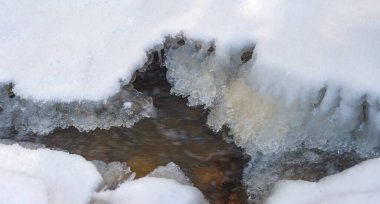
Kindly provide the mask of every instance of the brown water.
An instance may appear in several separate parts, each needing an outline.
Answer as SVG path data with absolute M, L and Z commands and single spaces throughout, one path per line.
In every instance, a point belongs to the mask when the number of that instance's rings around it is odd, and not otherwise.
M 84 156 L 87 160 L 118 161 L 126 162 L 136 172 L 138 177 L 144 176 L 158 166 L 173 162 L 180 166 L 196 187 L 200 189 L 211 203 L 247 203 L 247 197 L 241 183 L 242 171 L 248 160 L 243 154 L 241 149 L 237 148 L 234 144 L 225 142 L 226 132 L 215 133 L 205 126 L 207 112 L 201 108 L 191 108 L 186 105 L 186 99 L 170 95 L 170 86 L 166 79 L 166 69 L 160 67 L 157 63 L 153 63 L 146 73 L 138 73 L 134 85 L 137 90 L 151 96 L 158 114 L 155 118 L 143 119 L 131 128 L 123 128 L 117 127 L 106 130 L 99 129 L 86 133 L 82 133 L 73 128 L 55 130 L 52 134 L 43 137 L 33 136 L 26 140 L 42 143 L 48 147 L 62 149 Z

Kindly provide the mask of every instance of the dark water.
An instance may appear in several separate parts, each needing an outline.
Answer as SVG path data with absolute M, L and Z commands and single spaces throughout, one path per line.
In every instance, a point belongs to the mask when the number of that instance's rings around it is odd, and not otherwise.
M 207 112 L 201 108 L 191 108 L 186 105 L 186 99 L 170 95 L 170 86 L 166 79 L 166 69 L 159 66 L 158 62 L 154 62 L 145 73 L 136 73 L 136 79 L 133 85 L 137 90 L 151 96 L 158 114 L 155 118 L 143 119 L 131 128 L 122 128 L 116 127 L 109 130 L 97 130 L 86 133 L 82 133 L 73 128 L 55 130 L 52 134 L 43 137 L 35 136 L 27 138 L 28 141 L 43 143 L 48 147 L 63 149 L 82 156 L 89 160 L 100 160 L 108 162 L 115 161 L 127 162 L 131 169 L 136 172 L 138 177 L 144 176 L 158 166 L 172 162 L 176 163 L 202 192 L 211 203 L 247 203 L 247 197 L 241 183 L 243 169 L 248 159 L 243 155 L 242 150 L 238 148 L 232 143 L 227 143 L 223 138 L 226 134 L 225 132 L 215 133 L 205 126 Z

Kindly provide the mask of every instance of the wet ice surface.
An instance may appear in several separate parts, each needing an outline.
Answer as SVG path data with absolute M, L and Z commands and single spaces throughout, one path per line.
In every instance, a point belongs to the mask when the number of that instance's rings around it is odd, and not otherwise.
M 9 134 L 13 134 L 19 137 L 32 133 L 41 135 L 48 134 L 56 128 L 66 128 L 70 126 L 74 126 L 81 131 L 89 131 L 98 128 L 107 129 L 113 126 L 121 126 L 130 127 L 142 118 L 154 116 L 154 109 L 151 99 L 128 86 L 123 87 L 120 92 L 104 101 L 84 101 L 65 103 L 52 101 L 48 102 L 44 101 L 38 101 L 23 99 L 13 93 L 12 88 L 12 84 L 0 84 L 0 138 Z
M 177 164 L 189 178 L 195 187 L 199 188 L 212 203 L 224 203 L 228 201 L 232 203 L 246 203 L 247 198 L 241 183 L 242 173 L 247 160 L 244 156 L 241 149 L 237 148 L 235 144 L 225 142 L 222 137 L 227 133 L 216 134 L 205 125 L 207 112 L 200 108 L 189 108 L 186 104 L 186 99 L 174 96 L 169 93 L 170 87 L 165 78 L 165 73 L 156 63 L 153 70 L 138 75 L 134 84 L 136 89 L 152 97 L 157 113 L 156 118 L 142 119 L 131 128 L 113 127 L 108 130 L 97 129 L 86 133 L 80 132 L 72 127 L 65 129 L 57 129 L 49 135 L 43 137 L 34 135 L 22 138 L 23 140 L 41 143 L 51 148 L 57 148 L 84 156 L 88 160 L 100 160 L 106 162 L 119 161 L 126 162 L 136 174 L 137 178 L 144 176 L 159 166 L 163 166 L 171 162 Z

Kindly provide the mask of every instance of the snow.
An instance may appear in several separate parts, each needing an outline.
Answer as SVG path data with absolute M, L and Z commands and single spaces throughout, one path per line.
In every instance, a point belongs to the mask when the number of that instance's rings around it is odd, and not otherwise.
M 31 3 L 26 0 L 12 1 L 8 0 L 1 3 L 0 20 L 0 82 L 14 82 L 16 94 L 28 98 L 44 100 L 57 100 L 68 101 L 84 99 L 95 100 L 103 99 L 119 91 L 119 81 L 129 81 L 134 70 L 141 67 L 147 59 L 145 52 L 161 45 L 166 35 L 182 33 L 189 38 L 215 43 L 218 60 L 226 60 L 231 53 L 253 42 L 257 42 L 257 65 L 262 72 L 283 72 L 287 78 L 293 78 L 309 85 L 322 85 L 329 84 L 349 89 L 355 92 L 379 94 L 378 84 L 375 76 L 379 76 L 380 26 L 380 4 L 375 0 L 355 1 L 357 0 L 313 1 L 248 0 L 230 1 L 202 0 L 181 2 L 170 0 L 159 2 L 146 0 L 137 2 L 126 0 L 116 2 L 99 0 L 78 2 L 73 0 L 63 2 L 57 0 L 51 1 L 41 0 Z M 266 83 L 275 83 L 273 78 Z
M 80 204 L 89 202 L 92 195 L 101 181 L 101 177 L 94 166 L 83 158 L 77 155 L 72 155 L 64 152 L 54 151 L 46 149 L 39 149 L 31 150 L 23 148 L 17 144 L 9 145 L 0 144 L 0 169 L 2 173 L 0 178 L 2 186 L 6 186 L 2 192 L 1 200 L 9 202 L 20 203 L 29 203 L 29 200 L 25 202 L 21 199 L 29 199 L 31 203 L 51 203 L 55 204 L 66 203 Z
M 275 204 L 279 203 L 284 204 L 290 203 L 295 204 L 315 204 L 319 203 L 330 204 L 354 204 L 365 203 L 372 204 L 380 202 L 380 179 L 377 175 L 380 169 L 380 158 L 368 160 L 337 174 L 326 177 L 317 182 L 297 181 L 281 181 L 277 183 L 272 194 L 267 200 L 266 204 Z
M 63 203 L 82 204 L 91 202 L 100 203 L 106 202 L 115 204 L 120 203 L 143 203 L 162 204 L 167 203 L 190 204 L 204 204 L 208 203 L 198 189 L 192 186 L 178 166 L 173 163 L 169 163 L 166 167 L 159 167 L 148 177 L 133 180 L 135 175 L 124 163 L 116 162 L 106 163 L 99 161 L 90 162 L 78 155 L 42 148 L 27 149 L 16 144 L 8 145 L 0 144 L 0 203 L 14 204 L 19 203 L 42 204 L 59 204 Z M 166 177 L 172 172 L 171 178 L 157 178 L 161 176 Z M 98 190 L 105 190 L 107 191 L 95 192 Z M 119 185 L 121 181 L 125 182 Z
M 8 171 L 0 169 L 0 175 L 1 173 L 0 182 L 0 203 L 13 204 L 25 203 L 32 204 L 48 204 L 48 192 L 47 187 L 41 179 L 35 178 L 25 174 Z
M 5 83 L 13 82 L 16 96 L 29 99 L 60 102 L 99 100 L 115 95 L 120 90 L 120 86 L 129 82 L 135 70 L 144 66 L 150 52 L 166 47 L 166 63 L 169 69 L 168 78 L 173 86 L 172 93 L 187 96 L 191 105 L 203 105 L 212 110 L 207 124 L 217 131 L 225 124 L 229 126 L 239 146 L 264 152 L 292 150 L 303 141 L 312 148 L 329 149 L 333 148 L 356 149 L 364 153 L 370 152 L 380 141 L 374 137 L 380 130 L 380 114 L 378 107 L 380 92 L 377 76 L 380 76 L 380 9 L 380 3 L 375 0 L 358 1 L 354 0 L 319 1 L 243 0 L 233 1 L 199 0 L 182 2 L 166 0 L 159 3 L 149 0 L 137 1 L 125 0 L 116 2 L 99 0 L 77 1 L 41 0 L 31 3 L 26 0 L 0 2 L 0 82 Z M 96 127 L 107 128 L 111 126 L 130 126 L 141 117 L 126 122 L 111 118 L 112 124 L 106 125 L 103 119 L 88 126 L 81 120 L 70 122 L 58 120 L 53 126 L 44 119 L 42 127 L 23 120 L 19 127 L 45 134 L 55 127 L 66 127 L 71 125 L 87 131 Z M 240 56 L 255 46 L 253 60 L 241 63 Z M 130 111 L 128 102 L 133 102 L 132 109 L 137 102 L 127 98 L 120 104 L 122 115 Z M 179 47 L 175 41 L 183 36 L 186 46 Z M 67 118 L 81 119 L 83 114 Z M 212 45 L 216 51 L 207 52 Z M 321 126 L 327 127 L 320 133 Z

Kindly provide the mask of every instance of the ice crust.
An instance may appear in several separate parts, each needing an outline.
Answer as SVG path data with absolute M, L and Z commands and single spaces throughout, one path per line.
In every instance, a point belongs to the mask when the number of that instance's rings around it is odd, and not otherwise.
M 126 182 L 122 184 L 114 191 L 109 191 L 97 193 L 94 197 L 98 200 L 97 202 L 101 203 L 102 201 L 106 201 L 106 203 L 119 204 L 127 203 L 134 204 L 146 203 L 163 204 L 171 203 L 186 204 L 208 204 L 207 200 L 205 200 L 202 194 L 199 190 L 194 187 L 188 185 L 184 185 L 179 183 L 174 180 L 162 178 L 150 177 L 145 177 L 130 182 Z
M 181 184 L 186 185 L 192 185 L 192 184 L 190 180 L 184 173 L 180 168 L 179 166 L 172 162 L 171 162 L 164 166 L 160 166 L 155 169 L 150 173 L 146 176 L 149 177 L 153 177 L 170 179 L 174 180 Z
M 170 163 L 164 167 L 160 167 L 148 177 L 146 177 L 134 180 L 134 174 L 125 164 L 118 162 L 112 162 L 108 164 L 100 161 L 93 161 L 93 163 L 87 161 L 81 156 L 59 151 L 42 148 L 32 149 L 28 149 L 15 144 L 10 145 L 0 144 L 0 203 L 15 204 L 21 203 L 36 204 L 51 204 L 70 203 L 74 204 L 97 203 L 110 203 L 114 204 L 121 203 L 148 203 L 157 204 L 164 203 L 193 204 L 208 204 L 200 191 L 191 185 L 191 182 L 184 183 L 186 177 L 177 165 Z M 158 174 L 168 175 L 171 173 L 171 179 L 162 177 Z
M 219 59 L 214 53 L 209 53 L 209 44 L 201 44 L 197 41 L 189 40 L 186 45 L 173 49 L 168 49 L 166 55 L 167 78 L 172 85 L 171 92 L 177 95 L 186 96 L 190 106 L 203 105 L 210 110 L 207 123 L 213 130 L 220 131 L 224 124 L 230 128 L 236 144 L 244 148 L 252 156 L 255 152 L 270 153 L 293 151 L 300 147 L 315 148 L 324 150 L 341 151 L 355 150 L 364 154 L 373 154 L 380 145 L 378 116 L 380 112 L 377 105 L 377 99 L 372 101 L 365 96 L 353 98 L 341 92 L 335 87 L 324 86 L 318 87 L 308 86 L 298 87 L 299 81 L 280 78 L 284 75 L 268 76 L 268 72 L 264 75 L 255 64 L 257 57 L 254 53 L 253 59 L 245 63 L 241 62 L 242 51 L 230 55 L 228 60 Z M 281 83 L 285 82 L 282 86 L 274 84 L 269 87 L 265 84 L 268 79 Z M 288 89 L 295 89 L 290 91 L 296 91 L 297 95 L 292 96 L 287 93 Z
M 43 101 L 27 100 L 16 96 L 11 99 L 8 95 L 9 85 L 0 85 L 0 137 L 5 137 L 16 133 L 19 138 L 30 133 L 41 135 L 48 134 L 56 128 L 66 128 L 70 126 L 74 126 L 81 131 L 89 131 L 98 128 L 107 129 L 113 126 L 121 126 L 130 127 L 136 122 L 145 117 L 150 117 L 154 115 L 153 103 L 150 97 L 145 96 L 135 90 L 131 87 L 125 87 L 116 94 L 106 100 L 98 101 L 80 101 L 63 103 L 58 101 Z M 126 101 L 131 104 L 127 107 L 125 105 Z
M 365 203 L 372 204 L 380 202 L 380 179 L 376 176 L 380 169 L 380 158 L 368 160 L 337 174 L 326 177 L 317 182 L 298 181 L 284 180 L 277 183 L 271 195 L 266 202 L 266 204 L 275 204 L 279 203 L 284 204 L 315 204 L 319 203 L 330 204 L 354 204 Z

